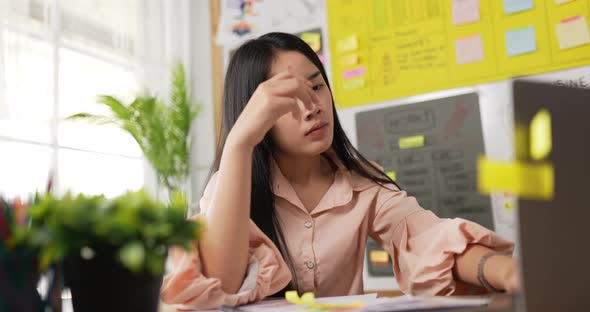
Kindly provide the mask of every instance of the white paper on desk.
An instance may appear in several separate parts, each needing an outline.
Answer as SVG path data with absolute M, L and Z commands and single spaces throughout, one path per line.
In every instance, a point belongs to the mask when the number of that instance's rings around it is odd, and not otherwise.
M 436 297 L 426 297 L 404 296 L 388 298 L 381 298 L 377 299 L 363 308 L 354 311 L 363 312 L 408 311 L 447 308 L 452 308 L 476 306 L 482 306 L 489 303 L 489 298 L 482 297 L 472 298 Z
M 292 304 L 284 300 L 266 300 L 258 303 L 241 306 L 239 307 L 240 311 L 250 312 L 261 311 L 294 312 L 301 311 L 309 311 L 306 307 Z M 316 298 L 315 302 L 321 303 L 338 304 L 350 304 L 358 300 L 368 306 L 374 303 L 377 299 L 376 294 L 366 294 L 368 295 L 345 296 Z

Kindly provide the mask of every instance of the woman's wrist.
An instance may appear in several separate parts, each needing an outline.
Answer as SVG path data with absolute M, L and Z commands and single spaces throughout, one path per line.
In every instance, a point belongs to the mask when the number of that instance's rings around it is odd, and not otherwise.
M 509 280 L 514 273 L 514 263 L 508 252 L 491 252 L 484 255 L 480 260 L 478 266 L 478 279 L 481 285 L 489 291 L 494 292 L 498 292 L 506 290 L 507 281 Z
M 230 132 L 226 139 L 226 141 L 224 145 L 224 152 L 227 150 L 235 150 L 249 152 L 253 152 L 255 145 L 251 143 L 247 140 L 238 135 L 237 135 L 232 132 Z

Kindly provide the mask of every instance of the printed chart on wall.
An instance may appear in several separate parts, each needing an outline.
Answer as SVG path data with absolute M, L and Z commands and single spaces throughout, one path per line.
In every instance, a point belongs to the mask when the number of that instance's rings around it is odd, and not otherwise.
M 517 76 L 536 74 L 590 64 L 590 35 L 589 26 L 590 0 L 372 0 L 366 1 L 328 0 L 327 5 L 332 74 L 336 102 L 341 108 L 371 103 L 427 92 L 505 79 Z
M 441 217 L 459 217 L 474 221 L 493 230 L 493 218 L 490 197 L 479 194 L 477 190 L 477 160 L 479 156 L 485 154 L 478 96 L 474 93 L 457 96 L 357 113 L 356 120 L 358 148 L 363 155 L 383 166 L 386 172 L 410 195 L 416 197 L 422 207 L 429 209 Z

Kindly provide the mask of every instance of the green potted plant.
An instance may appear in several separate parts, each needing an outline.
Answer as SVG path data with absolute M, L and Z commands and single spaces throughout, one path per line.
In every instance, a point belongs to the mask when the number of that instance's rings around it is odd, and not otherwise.
M 57 262 L 62 262 L 66 285 L 70 287 L 74 311 L 157 311 L 159 294 L 168 248 L 172 246 L 181 246 L 189 250 L 192 241 L 198 240 L 202 225 L 198 221 L 185 219 L 186 201 L 180 193 L 175 193 L 167 205 L 151 200 L 144 191 L 130 192 L 110 200 L 103 196 L 67 195 L 58 199 L 51 195 L 42 196 L 29 210 L 31 220 L 28 226 L 15 233 L 15 239 L 20 245 L 38 246 L 40 263 L 42 268 Z
M 114 124 L 129 133 L 136 141 L 147 159 L 155 171 L 159 184 L 165 187 L 169 195 L 186 187 L 190 172 L 190 162 L 191 142 L 190 131 L 193 120 L 197 117 L 200 107 L 192 103 L 190 97 L 190 92 L 187 85 L 185 72 L 182 64 L 178 63 L 171 69 L 172 76 L 170 87 L 169 103 L 164 102 L 155 96 L 147 94 L 137 96 L 132 102 L 127 105 L 113 95 L 99 95 L 98 102 L 110 108 L 111 116 L 97 115 L 86 113 L 79 113 L 68 117 L 67 120 L 84 120 L 101 124 Z

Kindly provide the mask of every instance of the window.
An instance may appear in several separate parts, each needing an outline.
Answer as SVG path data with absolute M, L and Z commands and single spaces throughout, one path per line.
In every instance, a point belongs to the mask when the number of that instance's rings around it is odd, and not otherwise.
M 107 113 L 106 109 L 95 101 L 98 94 L 115 95 L 128 102 L 139 89 L 136 71 L 136 49 L 138 17 L 138 0 L 0 0 L 0 194 L 12 197 L 44 189 L 50 171 L 54 172 L 56 191 L 61 194 L 68 191 L 115 196 L 129 189 L 138 189 L 144 185 L 144 165 L 140 149 L 128 134 L 113 126 L 93 125 L 83 122 L 64 121 L 65 117 L 78 112 Z

